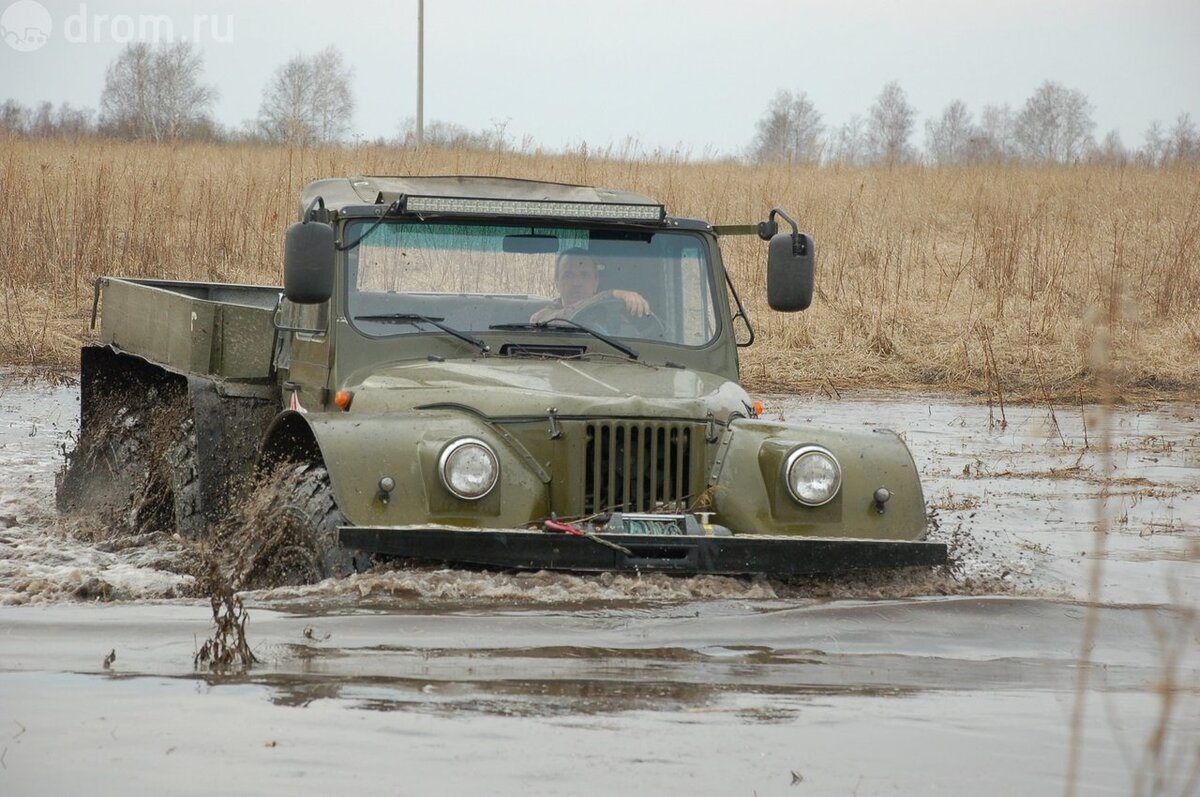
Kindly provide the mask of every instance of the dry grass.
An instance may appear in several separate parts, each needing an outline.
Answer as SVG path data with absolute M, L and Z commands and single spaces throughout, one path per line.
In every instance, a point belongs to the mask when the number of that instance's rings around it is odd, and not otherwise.
M 279 283 L 281 230 L 293 219 L 296 194 L 310 179 L 341 174 L 485 174 L 597 184 L 643 191 L 664 201 L 672 212 L 729 224 L 757 221 L 775 204 L 794 213 L 818 243 L 818 295 L 811 310 L 797 315 L 774 314 L 765 308 L 765 247 L 755 239 L 730 239 L 725 257 L 760 333 L 756 346 L 742 352 L 743 375 L 759 390 L 838 391 L 854 387 L 947 389 L 982 393 L 1004 400 L 1095 397 L 1097 388 L 1091 358 L 1096 321 L 1111 325 L 1109 353 L 1120 398 L 1160 395 L 1193 398 L 1200 389 L 1200 171 L 1127 168 L 824 169 L 750 167 L 731 163 L 631 162 L 577 154 L 543 156 L 463 150 L 417 152 L 382 148 L 305 150 L 248 146 L 127 144 L 101 141 L 51 142 L 0 137 L 4 243 L 0 250 L 0 362 L 27 365 L 73 365 L 79 340 L 86 338 L 93 280 L 100 275 L 151 276 L 196 280 Z

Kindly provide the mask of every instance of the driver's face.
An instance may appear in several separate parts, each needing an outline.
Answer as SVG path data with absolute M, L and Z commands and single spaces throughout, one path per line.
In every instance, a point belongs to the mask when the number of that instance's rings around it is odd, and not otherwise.
M 564 261 L 560 264 L 558 276 L 556 282 L 560 297 L 564 305 L 571 305 L 589 298 L 595 294 L 598 286 L 598 277 L 596 267 L 591 258 L 584 256 L 575 256 Z

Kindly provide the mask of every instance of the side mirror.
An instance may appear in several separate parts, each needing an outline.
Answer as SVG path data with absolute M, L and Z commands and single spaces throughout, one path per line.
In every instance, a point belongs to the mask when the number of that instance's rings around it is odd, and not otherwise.
M 770 240 L 768 253 L 767 286 L 769 306 L 774 310 L 784 312 L 800 311 L 810 307 L 813 295 L 815 250 L 812 238 L 805 233 L 785 233 L 774 234 Z
M 327 301 L 332 295 L 334 275 L 335 247 L 335 236 L 333 228 L 328 224 L 312 221 L 307 223 L 297 222 L 289 226 L 285 234 L 284 251 L 284 294 L 289 301 L 299 304 L 317 304 Z

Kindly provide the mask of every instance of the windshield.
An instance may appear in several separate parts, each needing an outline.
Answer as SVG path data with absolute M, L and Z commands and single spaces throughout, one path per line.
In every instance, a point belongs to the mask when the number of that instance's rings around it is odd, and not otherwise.
M 488 223 L 387 222 L 368 232 L 372 221 L 352 223 L 344 236 L 350 242 L 367 232 L 364 241 L 348 253 L 347 317 L 356 328 L 370 336 L 440 333 L 437 327 L 415 317 L 425 317 L 462 333 L 513 332 L 524 328 L 543 333 L 572 334 L 571 321 L 610 336 L 698 347 L 712 341 L 718 330 L 706 248 L 701 236 L 675 231 L 658 232 Z

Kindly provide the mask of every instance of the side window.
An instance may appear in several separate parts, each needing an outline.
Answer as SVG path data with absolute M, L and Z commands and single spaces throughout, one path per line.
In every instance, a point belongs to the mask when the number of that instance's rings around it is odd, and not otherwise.
M 681 252 L 679 264 L 681 288 L 681 317 L 682 339 L 681 344 L 694 346 L 706 343 L 712 339 L 716 332 L 716 325 L 711 294 L 711 287 L 706 262 L 699 247 L 685 247 Z

